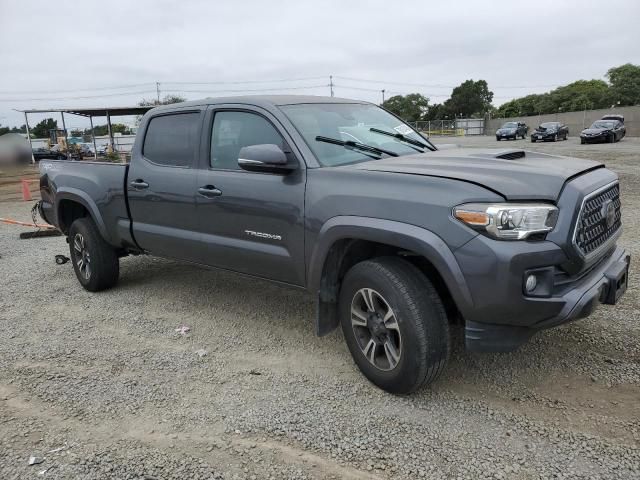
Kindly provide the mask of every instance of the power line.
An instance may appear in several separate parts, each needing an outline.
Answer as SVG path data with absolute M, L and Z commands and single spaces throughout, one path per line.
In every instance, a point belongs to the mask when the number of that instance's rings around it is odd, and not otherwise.
M 292 78 L 284 79 L 262 80 L 251 80 L 241 81 L 237 80 L 231 81 L 217 81 L 195 82 L 162 82 L 163 85 L 234 85 L 249 84 L 272 83 L 284 83 L 300 81 L 319 80 L 327 78 L 325 77 L 318 76 L 316 77 L 310 77 Z
M 410 86 L 428 88 L 454 88 L 458 86 L 435 84 L 426 84 L 403 82 L 399 82 L 380 80 L 373 80 L 350 77 L 334 76 L 339 79 L 367 83 L 398 85 Z M 498 85 L 499 86 L 492 85 L 492 88 L 502 88 L 506 89 L 513 88 L 549 88 L 558 87 L 558 84 L 550 84 L 548 85 L 517 85 L 519 86 L 511 85 L 512 86 Z
M 327 84 L 322 84 L 320 85 L 315 85 L 291 87 L 276 87 L 272 88 L 250 89 L 231 89 L 211 90 L 207 90 L 179 89 L 163 89 L 164 92 L 179 93 L 235 93 L 258 92 L 267 92 L 293 90 L 299 90 L 319 88 L 326 88 Z
M 72 93 L 86 91 L 113 90 L 128 88 L 136 88 L 138 87 L 154 85 L 154 81 L 145 83 L 125 85 L 106 87 L 80 88 L 66 90 L 42 91 L 44 90 L 36 91 L 0 91 L 0 94 L 51 94 L 68 93 Z
M 0 102 L 14 102 L 37 101 L 47 101 L 70 100 L 88 99 L 109 97 L 137 95 L 149 93 L 155 93 L 155 90 L 141 90 L 143 91 L 128 92 L 124 92 L 108 94 L 85 96 L 57 97 L 29 98 L 0 98 Z

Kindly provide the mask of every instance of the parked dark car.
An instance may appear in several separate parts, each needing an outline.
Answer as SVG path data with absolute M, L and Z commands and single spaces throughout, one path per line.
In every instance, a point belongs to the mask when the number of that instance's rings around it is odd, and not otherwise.
M 32 150 L 35 161 L 39 161 L 43 159 L 52 159 L 63 160 L 68 158 L 65 153 L 55 151 L 45 148 L 39 147 Z
M 327 97 L 299 96 L 259 96 L 209 99 L 157 107 L 144 114 L 129 164 L 57 161 L 40 162 L 41 216 L 67 235 L 72 264 L 80 284 L 88 291 L 104 290 L 118 283 L 120 258 L 130 254 L 150 254 L 245 274 L 310 292 L 316 298 L 315 333 L 325 335 L 341 325 L 348 348 L 361 371 L 373 383 L 390 392 L 407 393 L 435 380 L 444 369 L 451 347 L 450 324 L 464 325 L 466 348 L 471 351 L 510 351 L 527 342 L 535 332 L 588 316 L 599 303 L 615 304 L 627 288 L 629 253 L 616 243 L 622 231 L 619 177 L 599 162 L 523 151 L 451 148 L 442 151 L 397 117 L 368 102 Z
M 620 114 L 607 114 L 602 117 L 601 120 L 615 120 L 620 121 L 623 125 L 624 123 L 624 116 Z
M 567 126 L 559 122 L 547 122 L 540 124 L 531 135 L 531 142 L 534 143 L 537 141 L 550 141 L 567 140 L 569 130 Z
M 626 133 L 626 129 L 624 125 L 620 120 L 614 119 L 602 119 L 594 122 L 589 128 L 582 131 L 580 135 L 581 144 L 590 143 L 597 143 L 606 142 L 613 143 L 622 139 Z
M 517 137 L 525 138 L 528 132 L 528 127 L 525 123 L 521 122 L 507 122 L 496 131 L 496 140 L 499 141 L 503 139 L 517 139 Z

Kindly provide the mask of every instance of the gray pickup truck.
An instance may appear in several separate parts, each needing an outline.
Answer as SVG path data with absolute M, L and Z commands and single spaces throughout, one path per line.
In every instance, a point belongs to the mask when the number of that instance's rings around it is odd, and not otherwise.
M 622 230 L 620 192 L 617 175 L 598 162 L 513 150 L 437 149 L 431 142 L 395 116 L 371 103 L 333 98 L 296 96 L 260 96 L 210 99 L 154 108 L 143 117 L 129 164 L 56 161 L 42 161 L 40 214 L 67 236 L 74 270 L 82 287 L 93 292 L 115 286 L 119 275 L 119 259 L 129 254 L 149 254 L 250 275 L 312 292 L 317 297 L 316 334 L 325 335 L 341 325 L 348 348 L 364 376 L 383 389 L 397 393 L 411 392 L 439 377 L 450 353 L 450 324 L 464 326 L 466 348 L 475 351 L 511 351 L 527 341 L 535 332 L 589 315 L 598 304 L 615 304 L 626 289 L 630 256 L 616 242 Z

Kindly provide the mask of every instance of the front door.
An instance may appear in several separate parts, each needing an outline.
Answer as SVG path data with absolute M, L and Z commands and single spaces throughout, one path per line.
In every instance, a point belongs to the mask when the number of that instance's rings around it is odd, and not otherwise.
M 197 172 L 196 163 L 199 151 L 201 128 L 204 112 L 191 110 L 173 112 L 152 117 L 146 125 L 140 126 L 145 132 L 144 140 L 141 145 L 135 145 L 127 180 L 127 191 L 134 238 L 140 247 L 154 255 L 196 262 L 200 261 L 203 250 L 198 231 L 198 222 L 195 204 Z
M 270 114 L 260 109 L 244 106 L 239 109 L 212 107 L 205 122 L 207 144 L 204 149 L 207 153 L 200 166 L 197 184 L 200 193 L 197 198 L 198 219 L 203 242 L 207 245 L 204 264 L 267 278 L 296 285 L 304 285 L 305 277 L 304 246 L 304 208 L 305 172 L 304 163 L 293 152 L 287 153 L 290 159 L 299 163 L 299 168 L 286 175 L 244 171 L 237 165 L 241 147 L 260 144 L 276 144 L 287 152 L 292 141 Z

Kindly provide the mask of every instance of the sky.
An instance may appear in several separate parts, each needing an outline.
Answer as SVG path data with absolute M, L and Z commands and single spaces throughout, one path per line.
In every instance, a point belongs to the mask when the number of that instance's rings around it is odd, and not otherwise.
M 397 0 L 393 1 L 221 0 L 139 0 L 79 1 L 0 0 L 0 125 L 23 125 L 25 117 L 12 109 L 127 106 L 136 104 L 143 98 L 156 98 L 156 82 L 160 82 L 160 95 L 177 94 L 190 99 L 251 93 L 329 95 L 329 75 L 333 76 L 335 96 L 381 102 L 383 88 L 387 95 L 420 92 L 437 104 L 447 99 L 453 87 L 468 79 L 485 79 L 494 93 L 494 106 L 530 93 L 541 93 L 578 79 L 602 79 L 609 68 L 630 62 L 640 65 L 640 1 L 538 0 L 534 2 Z M 89 125 L 84 118 L 71 116 L 66 125 L 71 128 Z M 34 124 L 45 116 L 32 115 L 29 124 Z

